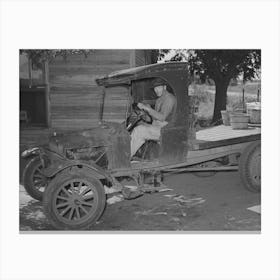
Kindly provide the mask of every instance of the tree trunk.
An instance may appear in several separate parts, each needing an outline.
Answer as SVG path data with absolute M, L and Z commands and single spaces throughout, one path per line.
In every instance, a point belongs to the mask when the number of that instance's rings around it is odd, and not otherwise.
M 214 115 L 213 113 L 212 123 L 217 123 L 220 119 L 221 121 L 221 110 L 226 110 L 227 98 L 227 89 L 229 85 L 230 80 L 226 79 L 222 79 L 224 80 L 215 80 L 216 91 L 215 96 Z

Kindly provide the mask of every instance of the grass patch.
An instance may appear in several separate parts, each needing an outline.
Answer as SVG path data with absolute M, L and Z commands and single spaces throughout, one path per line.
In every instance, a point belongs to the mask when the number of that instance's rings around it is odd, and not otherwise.
M 191 95 L 198 107 L 198 117 L 199 123 L 205 124 L 201 126 L 207 126 L 210 124 L 213 114 L 214 110 L 215 94 L 215 86 L 207 85 L 193 85 L 193 84 L 189 86 L 189 95 Z M 243 104 L 242 103 L 242 85 L 237 85 L 228 87 L 227 96 L 227 110 L 235 110 L 238 108 L 242 108 Z M 255 82 L 251 83 L 247 83 L 245 86 L 245 103 L 257 101 L 258 83 Z

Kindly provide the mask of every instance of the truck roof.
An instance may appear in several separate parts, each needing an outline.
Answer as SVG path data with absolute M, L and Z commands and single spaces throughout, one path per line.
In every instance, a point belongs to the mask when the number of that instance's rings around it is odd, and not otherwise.
M 172 79 L 172 74 L 176 75 L 176 73 L 181 72 L 185 72 L 188 68 L 188 64 L 185 62 L 169 62 L 167 63 L 159 63 L 142 66 L 113 72 L 107 75 L 100 77 L 95 80 L 98 85 L 107 87 L 121 85 L 129 85 L 132 80 L 136 80 L 140 79 L 160 77 L 162 73 L 171 71 L 171 77 Z

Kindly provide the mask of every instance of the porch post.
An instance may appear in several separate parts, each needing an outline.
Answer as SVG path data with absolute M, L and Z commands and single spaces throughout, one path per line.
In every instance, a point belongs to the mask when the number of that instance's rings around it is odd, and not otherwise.
M 49 65 L 48 61 L 45 61 L 43 67 L 43 72 L 45 88 L 45 99 L 46 109 L 47 127 L 50 128 L 51 126 L 51 120 L 50 103 L 50 94 L 49 77 Z

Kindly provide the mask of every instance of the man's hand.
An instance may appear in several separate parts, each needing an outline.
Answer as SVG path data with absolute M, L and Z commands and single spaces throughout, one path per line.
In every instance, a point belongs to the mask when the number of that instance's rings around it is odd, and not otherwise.
M 138 103 L 137 105 L 139 109 L 145 110 L 145 111 L 149 112 L 151 108 L 152 107 L 148 104 Z

